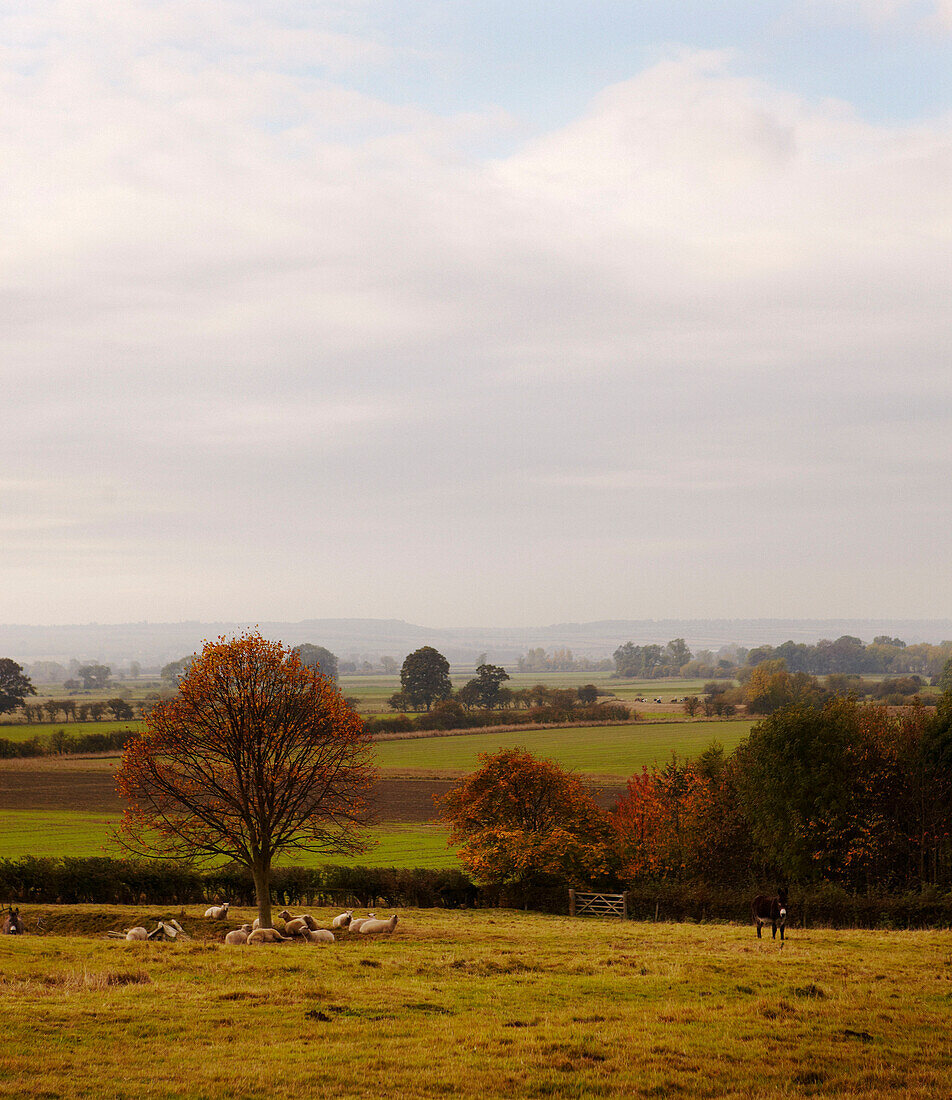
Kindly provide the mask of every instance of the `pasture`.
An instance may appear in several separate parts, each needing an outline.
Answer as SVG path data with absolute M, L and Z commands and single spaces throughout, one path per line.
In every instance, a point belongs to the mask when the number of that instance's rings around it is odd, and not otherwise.
M 793 930 L 782 953 L 773 941 L 757 941 L 751 926 L 673 925 L 555 917 L 507 911 L 402 910 L 395 935 L 372 939 L 343 935 L 330 947 L 226 948 L 213 940 L 252 913 L 235 909 L 227 926 L 200 921 L 197 907 L 173 915 L 146 908 L 23 909 L 28 922 L 45 912 L 50 934 L 3 939 L 0 985 L 0 1097 L 187 1098 L 278 1096 L 285 1100 L 393 1095 L 408 1097 L 752 1097 L 927 1098 L 952 1094 L 952 1051 L 946 1038 L 952 990 L 952 932 L 850 932 Z M 182 944 L 109 942 L 103 932 L 174 915 L 198 939 Z M 332 910 L 315 913 L 326 925 Z
M 94 856 L 127 857 L 127 853 L 112 838 L 112 828 L 119 815 L 77 810 L 0 810 L 0 859 L 27 856 L 85 857 Z M 459 863 L 454 850 L 447 847 L 447 830 L 440 825 L 386 823 L 367 830 L 370 851 L 354 856 L 298 854 L 280 861 L 282 865 L 313 867 L 324 865 L 372 866 L 403 868 L 458 868 Z
M 490 729 L 445 736 L 378 742 L 375 747 L 376 764 L 387 774 L 465 774 L 478 766 L 477 754 L 515 745 L 526 748 L 533 754 L 552 759 L 565 767 L 589 775 L 627 778 L 644 765 L 666 761 L 674 751 L 683 757 L 696 755 L 717 739 L 729 752 L 745 737 L 754 723 L 743 721 L 634 723 L 629 725 L 516 730 L 505 732 Z

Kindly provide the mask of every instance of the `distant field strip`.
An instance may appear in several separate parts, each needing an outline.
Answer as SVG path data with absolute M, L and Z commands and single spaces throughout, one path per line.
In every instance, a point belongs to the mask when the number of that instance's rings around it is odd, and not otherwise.
M 0 810 L 0 858 L 13 858 L 26 855 L 63 857 L 78 856 L 101 856 L 122 857 L 128 854 L 110 838 L 111 825 L 115 818 L 108 815 L 79 811 L 50 811 Z M 447 829 L 436 825 L 383 825 L 369 831 L 368 837 L 377 844 L 361 856 L 323 856 L 305 855 L 300 858 L 278 860 L 279 865 L 314 866 L 329 864 L 407 868 L 453 868 L 459 865 L 454 851 L 446 846 Z
M 495 731 L 377 743 L 375 751 L 377 765 L 384 771 L 430 774 L 442 772 L 469 772 L 477 766 L 477 754 L 511 746 L 524 747 L 534 754 L 554 760 L 566 767 L 592 775 L 613 775 L 626 778 L 644 765 L 667 760 L 673 751 L 682 756 L 695 756 L 716 739 L 729 752 L 745 737 L 754 723 L 747 720 L 704 723 L 685 722 L 537 730 Z
M 119 721 L 111 721 L 96 722 L 42 723 L 26 724 L 0 723 L 0 738 L 19 743 L 30 740 L 35 737 L 46 738 L 55 733 L 63 733 L 76 737 L 91 734 L 104 734 L 127 730 L 138 731 L 143 727 L 143 723 L 137 720 Z

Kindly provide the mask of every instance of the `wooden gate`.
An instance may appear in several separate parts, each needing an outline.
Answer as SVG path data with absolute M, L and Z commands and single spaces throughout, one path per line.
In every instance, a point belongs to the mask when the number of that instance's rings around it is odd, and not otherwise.
M 613 915 L 627 919 L 628 913 L 628 892 L 617 894 L 587 893 L 579 893 L 574 890 L 569 889 L 569 916 L 597 915 L 595 916 Z

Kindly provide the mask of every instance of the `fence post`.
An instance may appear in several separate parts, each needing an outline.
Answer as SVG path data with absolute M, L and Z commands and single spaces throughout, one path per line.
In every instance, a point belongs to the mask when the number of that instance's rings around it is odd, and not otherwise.
M 623 919 L 628 920 L 628 891 L 624 891 L 622 895 L 623 901 Z
M 570 917 L 574 917 L 576 912 L 575 891 L 574 889 L 569 889 L 569 913 Z

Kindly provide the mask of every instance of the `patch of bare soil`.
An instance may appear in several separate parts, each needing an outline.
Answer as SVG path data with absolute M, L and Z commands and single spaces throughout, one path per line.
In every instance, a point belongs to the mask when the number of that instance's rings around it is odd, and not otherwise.
M 116 792 L 112 774 L 105 772 L 58 771 L 43 767 L 30 770 L 23 768 L 0 770 L 0 810 L 66 810 L 119 813 L 124 805 Z M 376 785 L 375 814 L 377 821 L 391 823 L 423 823 L 437 820 L 437 810 L 434 796 L 443 795 L 453 786 L 454 780 L 429 777 L 420 779 L 384 778 Z M 625 788 L 616 780 L 594 789 L 598 803 L 607 809 Z

